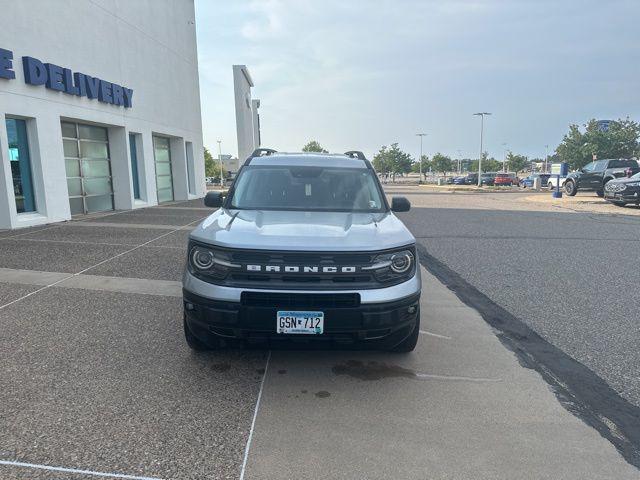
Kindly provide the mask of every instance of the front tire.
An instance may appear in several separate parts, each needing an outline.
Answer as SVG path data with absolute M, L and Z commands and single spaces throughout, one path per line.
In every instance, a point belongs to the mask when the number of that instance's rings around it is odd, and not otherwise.
M 410 335 L 394 347 L 390 348 L 389 351 L 399 353 L 408 353 L 414 350 L 417 344 L 419 336 L 420 326 L 420 309 L 418 309 L 415 326 Z
M 578 190 L 576 185 L 574 181 L 570 180 L 572 181 L 566 181 L 565 186 L 564 184 L 565 193 L 569 196 L 575 196 Z

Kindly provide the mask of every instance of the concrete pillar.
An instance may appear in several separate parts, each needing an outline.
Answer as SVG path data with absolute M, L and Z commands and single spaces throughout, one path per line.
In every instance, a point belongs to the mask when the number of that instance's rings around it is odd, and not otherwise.
M 120 210 L 133 208 L 133 190 L 129 148 L 127 133 L 125 127 L 108 127 L 109 148 L 113 189 L 114 193 L 114 208 Z

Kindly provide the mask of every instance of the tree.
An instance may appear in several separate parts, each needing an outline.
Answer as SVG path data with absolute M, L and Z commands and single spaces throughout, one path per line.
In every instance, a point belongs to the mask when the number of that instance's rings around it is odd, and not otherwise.
M 431 162 L 433 169 L 437 172 L 443 173 L 446 177 L 446 173 L 453 169 L 452 162 L 451 158 L 440 153 L 436 153 L 433 157 Z
M 411 155 L 403 151 L 399 148 L 397 143 L 393 143 L 389 149 L 389 153 L 391 158 L 391 162 L 393 166 L 393 172 L 405 174 L 411 171 L 411 166 L 413 162 Z
M 385 146 L 381 147 L 380 151 L 373 157 L 373 165 L 377 172 L 384 173 L 389 173 L 393 176 L 393 180 L 395 180 L 395 175 L 399 173 L 407 173 L 411 171 L 413 162 L 411 155 L 398 148 L 398 143 L 394 143 L 389 147 Z
M 639 153 L 640 149 L 640 124 L 628 119 L 620 119 L 609 123 L 608 128 L 604 128 L 593 118 L 584 125 L 584 132 L 575 124 L 569 126 L 569 131 L 555 151 L 559 160 L 568 163 L 572 169 L 579 169 L 593 160 L 594 154 L 598 159 L 613 158 L 630 158 Z
M 218 177 L 219 179 L 220 173 L 220 164 L 218 159 L 214 159 L 209 151 L 205 146 L 204 150 L 205 168 L 205 177 Z M 226 178 L 227 172 L 223 170 L 223 174 Z
M 422 155 L 421 160 L 422 158 L 422 172 L 424 177 L 426 178 L 426 175 L 432 167 L 432 163 L 429 159 L 427 155 Z M 420 173 L 420 162 L 416 161 L 415 160 L 412 164 L 412 169 L 411 171 L 415 173 Z
M 514 154 L 511 150 L 507 155 L 506 160 L 507 165 L 507 169 L 516 173 L 526 169 L 531 165 L 527 157 L 523 155 Z
M 303 152 L 313 152 L 324 153 L 328 153 L 328 151 L 323 148 L 317 141 L 314 140 L 310 140 L 302 149 Z
M 502 169 L 502 163 L 493 158 L 494 157 L 488 158 L 488 152 L 483 152 L 482 157 L 482 173 L 488 172 L 492 172 L 499 171 Z M 471 161 L 470 171 L 474 172 L 478 172 L 478 160 Z
M 213 177 L 219 175 L 220 171 L 219 170 L 219 165 L 217 166 L 215 161 L 212 156 L 209 150 L 205 146 L 204 150 L 205 168 L 205 176 L 209 177 Z M 218 171 L 216 173 L 216 166 Z

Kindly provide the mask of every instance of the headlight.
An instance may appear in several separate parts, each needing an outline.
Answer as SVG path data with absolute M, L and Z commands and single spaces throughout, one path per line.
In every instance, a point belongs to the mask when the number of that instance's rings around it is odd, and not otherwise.
M 413 256 L 411 252 L 407 251 L 404 251 L 399 253 L 393 254 L 390 259 L 391 263 L 390 266 L 391 270 L 397 273 L 404 273 L 408 271 L 412 267 L 413 261 Z
M 389 282 L 397 282 L 409 278 L 414 274 L 416 265 L 414 251 L 406 249 L 400 251 L 384 253 L 375 257 L 371 265 L 362 268 L 363 271 L 371 271 L 377 280 L 384 283 Z
M 198 270 L 208 270 L 214 266 L 214 255 L 212 251 L 208 250 L 198 247 L 194 247 L 191 253 L 191 257 L 192 265 Z
M 212 248 L 199 245 L 194 245 L 190 248 L 189 255 L 189 262 L 190 270 L 194 273 L 203 275 L 219 279 L 224 279 L 231 269 L 240 268 L 241 265 L 232 263 L 230 255 L 228 253 Z
M 627 186 L 640 186 L 640 181 L 638 182 L 634 182 L 626 183 Z

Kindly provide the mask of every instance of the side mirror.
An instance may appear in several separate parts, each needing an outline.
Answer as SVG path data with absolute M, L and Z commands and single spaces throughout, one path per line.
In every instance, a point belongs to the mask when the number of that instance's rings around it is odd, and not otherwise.
M 224 199 L 222 192 L 208 192 L 204 198 L 204 202 L 205 206 L 213 208 L 218 208 L 222 206 Z
M 391 210 L 394 212 L 406 212 L 410 210 L 411 206 L 409 200 L 405 197 L 392 197 Z

